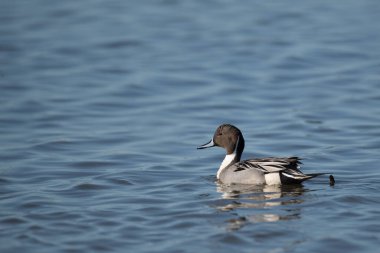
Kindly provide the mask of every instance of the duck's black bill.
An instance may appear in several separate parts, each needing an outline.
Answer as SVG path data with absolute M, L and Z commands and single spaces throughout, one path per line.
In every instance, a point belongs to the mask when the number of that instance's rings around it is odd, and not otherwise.
M 216 146 L 212 138 L 209 142 L 198 147 L 196 148 L 199 149 L 203 149 L 212 147 Z

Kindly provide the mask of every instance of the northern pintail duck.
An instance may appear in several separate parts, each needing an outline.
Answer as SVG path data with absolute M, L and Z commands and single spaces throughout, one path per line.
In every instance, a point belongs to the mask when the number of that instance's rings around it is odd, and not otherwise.
M 270 185 L 279 184 L 296 184 L 325 173 L 305 174 L 300 171 L 300 158 L 296 157 L 274 158 L 274 157 L 254 159 L 240 161 L 244 148 L 245 141 L 241 132 L 237 127 L 229 124 L 222 124 L 217 128 L 211 141 L 197 148 L 201 149 L 218 146 L 226 149 L 226 155 L 217 173 L 217 179 L 226 184 L 266 184 Z

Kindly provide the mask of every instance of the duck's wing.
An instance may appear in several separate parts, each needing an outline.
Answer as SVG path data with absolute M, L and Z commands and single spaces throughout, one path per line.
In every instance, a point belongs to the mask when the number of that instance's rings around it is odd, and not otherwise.
M 302 173 L 303 172 L 299 171 L 299 166 L 301 163 L 300 158 L 296 157 L 287 157 L 283 158 L 267 157 L 269 158 L 264 158 L 245 160 L 240 162 L 236 164 L 236 168 L 235 171 L 240 171 L 248 169 L 255 169 L 259 170 L 265 174 L 270 173 L 278 172 L 288 170 L 295 170 L 293 171 Z
M 299 157 L 288 157 L 280 158 L 271 157 L 267 158 L 252 159 L 243 161 L 236 164 L 235 172 L 252 169 L 258 170 L 265 174 L 275 173 L 279 173 L 283 183 L 300 183 L 308 179 L 325 174 L 323 173 L 309 174 L 305 174 L 299 170 L 301 162 Z

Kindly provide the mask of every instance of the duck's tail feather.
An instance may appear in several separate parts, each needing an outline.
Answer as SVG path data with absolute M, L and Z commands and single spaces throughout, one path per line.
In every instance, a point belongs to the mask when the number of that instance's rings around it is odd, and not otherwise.
M 308 179 L 312 178 L 322 175 L 330 174 L 328 173 L 309 173 L 311 174 L 306 174 L 306 176 L 310 177 Z
M 296 174 L 292 173 L 282 172 L 280 173 L 281 181 L 282 183 L 287 184 L 298 184 L 309 179 L 322 175 L 329 174 L 327 173 L 314 173 L 308 174 L 298 173 Z

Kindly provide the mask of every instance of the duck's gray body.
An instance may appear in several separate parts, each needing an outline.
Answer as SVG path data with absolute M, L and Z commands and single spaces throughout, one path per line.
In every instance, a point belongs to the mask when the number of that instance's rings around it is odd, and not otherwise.
M 277 184 L 291 184 L 300 183 L 308 179 L 309 179 L 322 174 L 304 174 L 299 169 L 301 163 L 298 157 L 275 158 L 273 157 L 240 161 L 241 155 L 244 149 L 244 139 L 242 134 L 238 128 L 229 124 L 223 124 L 217 128 L 217 129 L 212 140 L 208 143 L 199 147 L 201 149 L 215 146 L 219 146 L 225 148 L 227 152 L 226 156 L 221 165 L 217 173 L 217 179 L 226 184 L 266 184 L 270 185 Z

